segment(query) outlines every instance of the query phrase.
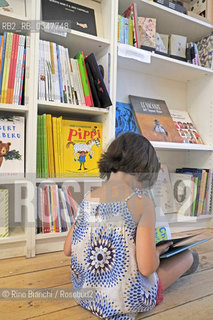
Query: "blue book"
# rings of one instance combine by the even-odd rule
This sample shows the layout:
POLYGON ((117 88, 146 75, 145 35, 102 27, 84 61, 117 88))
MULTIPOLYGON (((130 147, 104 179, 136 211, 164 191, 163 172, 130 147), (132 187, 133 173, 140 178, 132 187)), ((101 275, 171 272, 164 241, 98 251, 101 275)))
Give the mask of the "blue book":
POLYGON ((128 132, 133 132, 139 134, 140 134, 140 132, 136 123, 134 113, 130 104, 126 103, 118 102, 116 102, 116 124, 115 133, 116 137, 123 133, 128 132))
POLYGON ((2 56, 0 76, 0 95, 1 97, 2 84, 3 74, 4 66, 5 54, 6 44, 7 34, 8 33, 4 32, 4 38, 3 47, 2 56))
MULTIPOLYGON (((209 240, 213 239, 211 238, 207 238, 202 240, 201 240, 188 244, 181 246, 176 246, 174 245, 169 248, 169 250, 161 255, 160 254, 160 258, 168 258, 184 251, 195 246, 203 243, 208 241, 209 240)), ((170 241, 172 241, 171 239, 170 241)))
POLYGON ((58 68, 59 84, 60 92, 60 96, 61 102, 65 103, 64 102, 63 88, 62 83, 61 68, 61 63, 59 49, 58 45, 56 44, 57 60, 58 68))

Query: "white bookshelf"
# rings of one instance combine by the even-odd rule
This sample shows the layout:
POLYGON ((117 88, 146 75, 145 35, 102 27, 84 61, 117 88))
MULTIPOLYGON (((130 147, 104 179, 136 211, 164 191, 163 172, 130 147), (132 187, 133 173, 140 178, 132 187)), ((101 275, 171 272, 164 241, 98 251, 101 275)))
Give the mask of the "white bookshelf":
MULTIPOLYGON (((169 109, 176 109, 188 111, 204 142, 203 145, 177 143, 157 142, 151 142, 155 148, 161 163, 167 164, 169 172, 175 172, 176 168, 184 167, 213 168, 213 139, 212 135, 213 127, 213 105, 211 89, 213 84, 213 70, 194 65, 165 56, 119 44, 115 43, 116 49, 115 71, 117 74, 116 101, 129 103, 128 95, 132 95, 165 100, 169 109)), ((157 32, 168 34, 177 34, 187 36, 188 41, 198 41, 200 38, 209 34, 213 31, 213 26, 210 24, 178 12, 148 0, 136 0, 138 16, 143 16, 157 19, 157 32)), ((212 225, 212 215, 202 215, 198 217, 187 217, 179 216, 175 213, 165 215, 165 218, 170 224, 172 231, 181 231, 200 228, 207 227, 212 225)), ((127 0, 117 0, 117 13, 122 14, 127 7, 132 3, 127 0)), ((115 26, 115 34, 117 34, 117 26, 115 26)))
MULTIPOLYGON (((192 65, 150 52, 150 63, 145 63, 134 59, 118 56, 117 33, 117 14, 122 12, 131 4, 131 0, 79 0, 80 4, 94 8, 97 28, 97 37, 73 30, 69 30, 65 36, 45 32, 43 31, 30 33, 31 41, 28 92, 28 102, 26 106, 6 105, 0 104, 0 111, 7 111, 25 115, 26 121, 26 153, 25 158, 26 166, 24 179, 1 179, 0 186, 25 186, 29 192, 30 197, 33 189, 33 197, 29 199, 30 207, 22 209, 25 220, 21 228, 11 228, 9 237, 0 240, 0 259, 5 258, 24 255, 31 257, 36 254, 62 250, 67 232, 59 233, 36 234, 36 226, 33 217, 36 212, 36 186, 51 183, 84 185, 84 192, 87 187, 99 185, 104 181, 98 178, 70 178, 36 179, 36 170, 37 114, 48 113, 65 115, 69 117, 99 121, 103 123, 104 139, 104 147, 106 147, 114 137, 115 127, 115 107, 116 101, 127 102, 129 94, 165 100, 169 108, 173 109, 188 110, 204 142, 204 145, 189 145, 174 143, 151 142, 156 149, 161 162, 168 165, 169 171, 173 172, 178 167, 189 166, 213 168, 213 101, 212 97, 213 79, 213 71, 208 69, 192 65), (46 101, 39 101, 37 97, 39 46, 39 39, 55 42, 68 48, 71 58, 81 49, 87 55, 94 51, 99 63, 104 65, 106 71, 108 67, 108 58, 110 53, 110 73, 109 90, 113 105, 108 109, 93 108, 46 101)), ((159 32, 181 34, 187 36, 190 42, 197 40, 213 31, 213 26, 207 23, 177 12, 148 0, 136 0, 138 11, 138 16, 157 17, 157 28, 159 32)), ((165 216, 169 219, 173 230, 180 231, 212 226, 212 215, 205 215, 198 217, 178 217, 174 214, 165 216)), ((8 14, 0 14, 0 21, 14 21, 18 23, 29 20, 40 20, 40 0, 18 0, 26 4, 25 11, 8 14)), ((14 213, 18 208, 18 203, 16 203, 10 214, 14 213)))

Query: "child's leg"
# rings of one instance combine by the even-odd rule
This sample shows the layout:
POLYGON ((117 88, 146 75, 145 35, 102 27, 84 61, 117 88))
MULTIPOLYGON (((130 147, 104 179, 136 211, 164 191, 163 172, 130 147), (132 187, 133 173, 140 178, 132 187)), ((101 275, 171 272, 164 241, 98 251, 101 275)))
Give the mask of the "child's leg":
POLYGON ((170 258, 164 259, 162 259, 159 268, 157 269, 157 273, 160 279, 162 284, 163 290, 165 290, 171 285, 182 275, 190 268, 193 262, 193 256, 191 252, 192 251, 187 250, 174 256, 170 258))

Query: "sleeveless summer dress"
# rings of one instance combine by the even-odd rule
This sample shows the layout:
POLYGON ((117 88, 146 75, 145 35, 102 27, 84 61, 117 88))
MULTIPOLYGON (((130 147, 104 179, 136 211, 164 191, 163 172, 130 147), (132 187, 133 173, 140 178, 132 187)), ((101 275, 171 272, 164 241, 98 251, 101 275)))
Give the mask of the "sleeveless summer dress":
POLYGON ((89 310, 94 314, 99 317, 106 320, 126 320, 135 319, 138 312, 143 312, 151 310, 156 304, 156 298, 158 287, 158 277, 156 272, 146 278, 138 270, 136 259, 136 225, 127 206, 127 202, 136 192, 123 201, 119 202, 100 203, 88 201, 84 199, 80 205, 77 216, 73 233, 71 260, 71 269, 74 292, 79 290, 83 294, 79 297, 75 297, 75 300, 83 307, 89 310), (92 295, 85 293, 91 289, 92 295))

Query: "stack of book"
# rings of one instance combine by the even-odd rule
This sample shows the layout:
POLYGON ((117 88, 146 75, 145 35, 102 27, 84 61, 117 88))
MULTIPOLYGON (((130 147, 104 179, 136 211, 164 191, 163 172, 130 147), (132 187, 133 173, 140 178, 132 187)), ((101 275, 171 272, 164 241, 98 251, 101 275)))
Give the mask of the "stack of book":
POLYGON ((24 88, 26 58, 29 47, 29 37, 27 36, 16 34, 10 32, 6 33, 5 31, 4 35, 0 35, 0 102, 10 104, 18 104, 20 105, 25 103, 24 88))
POLYGON ((98 176, 99 174, 97 163, 100 157, 102 150, 102 123, 67 120, 62 119, 62 117, 53 117, 49 114, 45 114, 41 115, 38 115, 37 128, 38 131, 37 136, 37 178, 57 178, 75 176, 98 176))
POLYGON ((63 232, 68 231, 74 222, 77 211, 77 205, 68 187, 65 186, 59 187, 55 183, 50 185, 46 185, 43 187, 37 187, 37 233, 63 232))
POLYGON ((42 101, 49 101, 65 103, 76 105, 105 108, 112 104, 104 82, 100 67, 99 67, 94 54, 92 52, 87 58, 82 51, 77 53, 74 58, 70 58, 68 50, 69 49, 55 43, 46 41, 40 40, 39 45, 39 68, 38 99, 42 101))

